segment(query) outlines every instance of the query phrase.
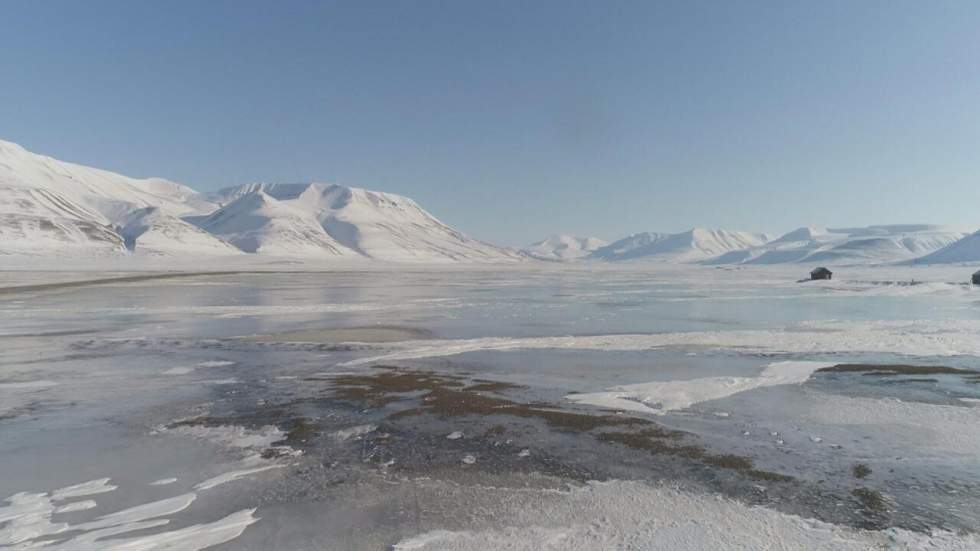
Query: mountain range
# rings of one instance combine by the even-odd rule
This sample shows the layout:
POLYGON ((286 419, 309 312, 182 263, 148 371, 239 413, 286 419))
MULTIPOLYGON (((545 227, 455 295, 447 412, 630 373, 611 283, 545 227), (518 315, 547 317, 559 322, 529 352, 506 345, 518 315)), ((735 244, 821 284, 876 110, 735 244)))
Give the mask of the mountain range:
MULTIPOLYGON (((917 263, 980 262, 980 232, 972 234, 969 229, 934 225, 891 225, 835 229, 804 227, 775 238, 766 234, 698 228, 679 233, 636 233, 587 253, 558 259, 565 260, 623 262, 650 262, 693 263, 713 265, 758 265, 796 263, 839 265, 917 263)), ((549 256, 541 249, 551 241, 546 240, 524 250, 538 258, 549 256)))
POLYGON ((535 259, 562 262, 660 262, 712 264, 870 264, 980 262, 980 233, 972 229, 933 225, 890 225, 835 229, 803 227, 781 236, 728 230, 696 228, 680 233, 636 233, 608 244, 599 238, 554 235, 519 251, 476 240, 439 221, 414 201, 398 195, 327 183, 259 183, 236 186, 205 194, 178 183, 158 178, 137 179, 36 154, 14 143, 0 140, 0 254, 55 256, 173 255, 218 256, 251 254, 290 257, 374 260, 402 262, 521 262, 535 259))

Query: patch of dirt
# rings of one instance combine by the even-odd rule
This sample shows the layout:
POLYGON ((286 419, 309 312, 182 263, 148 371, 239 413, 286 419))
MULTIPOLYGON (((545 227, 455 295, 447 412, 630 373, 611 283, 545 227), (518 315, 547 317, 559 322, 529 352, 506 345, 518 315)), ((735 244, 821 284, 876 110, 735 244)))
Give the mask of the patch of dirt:
MULTIPOLYGON (((406 370, 388 366, 375 366, 379 371, 363 375, 340 375, 318 379, 331 381, 333 397, 375 407, 405 400, 417 401, 416 406, 390 414, 387 419, 392 422, 421 415, 431 415, 441 419, 469 416, 503 415, 541 421, 556 431, 591 434, 600 442, 623 445, 632 449, 685 458, 713 467, 733 470, 750 478, 775 482, 792 481, 792 477, 755 468, 750 458, 728 454, 718 455, 710 454, 700 445, 681 442, 695 437, 691 434, 666 428, 648 419, 613 413, 588 413, 563 409, 557 404, 519 402, 502 396, 485 394, 523 388, 518 385, 484 380, 468 385, 462 377, 423 371, 406 370)), ((500 435, 507 429, 499 424, 486 429, 484 437, 500 435)))
POLYGON ((976 371, 959 368, 944 366, 912 365, 897 364, 841 364, 820 369, 816 372, 847 373, 863 373, 872 376, 886 376, 902 374, 909 375, 946 374, 977 375, 976 371))

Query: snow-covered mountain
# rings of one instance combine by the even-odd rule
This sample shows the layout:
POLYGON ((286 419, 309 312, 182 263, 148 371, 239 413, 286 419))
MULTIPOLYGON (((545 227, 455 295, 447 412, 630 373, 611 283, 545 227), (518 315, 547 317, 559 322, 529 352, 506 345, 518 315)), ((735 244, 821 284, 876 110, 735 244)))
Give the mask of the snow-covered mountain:
POLYGON ((555 235, 520 251, 498 247, 471 238, 445 225, 407 197, 339 185, 318 183, 241 185, 205 195, 177 183, 158 178, 138 179, 29 152, 17 144, 0 140, 0 253, 57 256, 149 254, 154 255, 240 255, 246 253, 301 257, 423 262, 511 262, 534 258, 560 261, 582 259, 607 261, 646 260, 719 264, 771 264, 793 262, 849 264, 980 262, 980 233, 970 235, 975 230, 931 225, 900 225, 831 229, 803 227, 774 240, 764 234, 695 228, 678 234, 638 233, 608 244, 594 238, 555 235))
POLYGON ((333 184, 315 183, 294 184, 252 184, 223 189, 211 195, 211 199, 223 206, 207 217, 193 219, 201 228, 220 236, 249 252, 283 255, 315 252, 322 255, 355 257, 395 261, 436 262, 444 261, 499 262, 524 260, 521 254, 470 238, 441 222, 410 199, 402 196, 333 184))
POLYGON ((357 254, 336 242, 310 214, 284 202, 279 201, 258 189, 240 197, 206 217, 194 220, 203 230, 219 236, 245 252, 281 255, 353 256, 357 254))
POLYGON ((726 254, 709 262, 713 264, 773 264, 797 262, 839 264, 881 264, 908 261, 941 249, 961 239, 967 234, 963 229, 936 225, 885 225, 860 228, 848 228, 830 229, 809 227, 799 228, 763 245, 726 254))
POLYGON ((914 263, 946 263, 969 262, 980 262, 980 231, 967 235, 961 239, 950 244, 929 254, 916 259, 914 263))
POLYGON ((206 212, 216 207, 200 194, 182 185, 158 178, 137 179, 32 153, 13 142, 0 141, 0 253, 61 254, 115 254, 133 251, 156 253, 190 251, 207 251, 225 254, 239 252, 220 240, 181 220, 180 216, 206 212))
POLYGON ((436 262, 444 261, 491 262, 525 260, 521 253, 474 240, 444 224, 406 197, 343 186, 315 183, 293 184, 253 184, 224 189, 208 197, 180 184, 157 178, 137 179, 32 153, 16 144, 0 140, 0 254, 68 255, 115 254, 215 255, 253 253, 292 256, 334 257, 399 261, 436 262))
POLYGON ((674 234, 652 233, 638 233, 614 242, 593 252, 588 258, 610 261, 620 261, 642 259, 675 262, 696 262, 714 258, 724 254, 747 249, 761 245, 769 240, 769 235, 736 231, 694 228, 685 232, 674 234))
POLYGON ((596 250, 607 245, 606 241, 593 237, 579 237, 568 235, 556 234, 521 250, 526 254, 536 259, 555 261, 566 261, 579 259, 584 257, 596 250))

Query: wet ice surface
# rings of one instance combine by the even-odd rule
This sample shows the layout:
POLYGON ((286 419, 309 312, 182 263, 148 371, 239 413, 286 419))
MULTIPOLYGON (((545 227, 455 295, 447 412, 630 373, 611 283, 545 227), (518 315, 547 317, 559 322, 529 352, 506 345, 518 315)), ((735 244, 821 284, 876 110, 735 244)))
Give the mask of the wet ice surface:
MULTIPOLYGON (((949 533, 980 530, 980 373, 875 374, 818 372, 819 367, 848 363, 939 365, 977 371, 980 347, 980 290, 955 282, 952 270, 911 268, 919 285, 899 285, 899 269, 861 269, 839 281, 797 285, 798 274, 786 268, 750 270, 662 267, 593 271, 581 270, 235 274, 0 294, 0 500, 0 546, 82 549, 228 546, 236 548, 439 549, 523 545, 528 548, 743 547, 755 541, 814 547, 920 546, 933 531, 937 549, 972 543, 949 533), (378 374, 377 363, 451 378, 446 388, 389 386, 384 396, 338 395, 339 381, 378 374), (644 419, 684 436, 640 442, 607 437, 630 429, 548 417, 553 410, 644 419), (439 402, 437 393, 473 387, 464 400, 439 402), (643 520, 624 514, 645 509, 643 520)), ((16 274, 17 285, 51 276, 16 274)))

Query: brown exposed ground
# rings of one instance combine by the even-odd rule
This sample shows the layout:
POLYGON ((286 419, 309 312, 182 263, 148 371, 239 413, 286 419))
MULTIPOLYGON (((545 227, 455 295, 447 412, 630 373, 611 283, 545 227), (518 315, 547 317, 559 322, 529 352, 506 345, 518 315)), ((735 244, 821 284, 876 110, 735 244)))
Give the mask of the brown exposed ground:
POLYGON ((217 272, 177 272, 146 274, 118 277, 53 283, 0 287, 0 295, 24 292, 59 290, 90 286, 139 282, 153 280, 211 276, 233 275, 243 273, 238 271, 221 271, 217 272))
POLYGON ((820 369, 817 372, 850 373, 863 373, 880 376, 898 375, 956 374, 965 375, 978 375, 976 371, 945 366, 890 364, 841 364, 820 369))
MULTIPOLYGON (((558 404, 526 403, 503 397, 502 392, 523 388, 514 384, 482 380, 472 384, 462 377, 376 365, 376 371, 357 375, 348 374, 314 379, 331 383, 331 393, 335 398, 373 407, 380 407, 400 401, 412 402, 412 406, 393 413, 387 418, 392 421, 430 414, 441 419, 467 416, 506 416, 543 422, 550 428, 557 431, 588 434, 606 444, 621 445, 634 450, 692 460, 713 467, 733 470, 751 478, 775 482, 790 481, 793 477, 756 469, 751 459, 729 454, 717 455, 708 453, 704 447, 691 441, 697 437, 688 433, 666 428, 648 419, 615 413, 593 413, 563 409, 558 404)), ((504 432, 507 428, 497 423, 486 430, 485 435, 492 436, 504 432)))

